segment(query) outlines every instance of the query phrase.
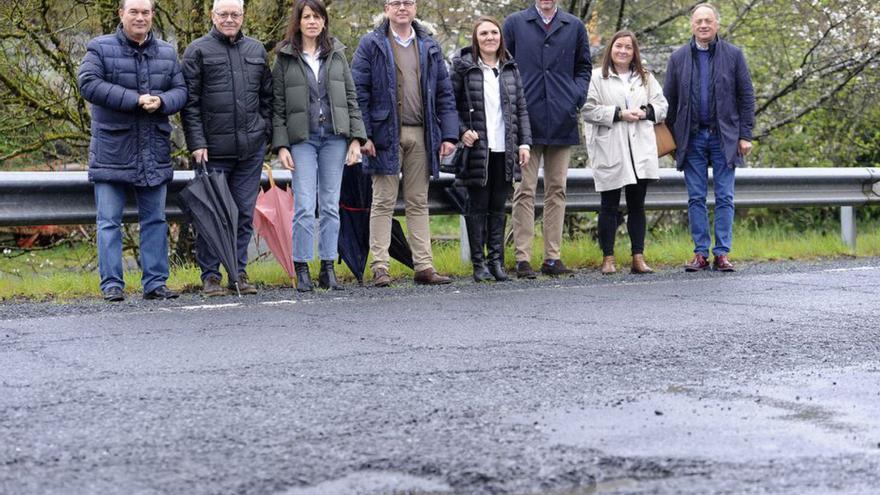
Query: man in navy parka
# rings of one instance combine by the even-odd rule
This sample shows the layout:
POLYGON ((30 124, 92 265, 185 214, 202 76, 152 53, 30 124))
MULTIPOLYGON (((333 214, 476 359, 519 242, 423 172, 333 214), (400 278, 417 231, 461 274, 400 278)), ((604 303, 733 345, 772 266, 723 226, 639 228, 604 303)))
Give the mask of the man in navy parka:
POLYGON ((173 177, 171 161, 171 127, 168 117, 182 109, 186 102, 187 92, 175 50, 171 45, 156 38, 151 31, 154 6, 152 0, 123 0, 118 12, 121 22, 115 33, 98 37, 88 42, 87 53, 78 72, 78 83, 82 95, 91 105, 91 139, 89 153, 89 179, 94 183, 97 212, 97 234, 100 287, 106 301, 122 301, 124 297, 121 223, 127 190, 132 189, 137 200, 140 226, 140 259, 143 272, 142 281, 145 299, 170 299, 178 296, 165 286, 169 274, 167 230, 165 215, 166 187, 173 177))

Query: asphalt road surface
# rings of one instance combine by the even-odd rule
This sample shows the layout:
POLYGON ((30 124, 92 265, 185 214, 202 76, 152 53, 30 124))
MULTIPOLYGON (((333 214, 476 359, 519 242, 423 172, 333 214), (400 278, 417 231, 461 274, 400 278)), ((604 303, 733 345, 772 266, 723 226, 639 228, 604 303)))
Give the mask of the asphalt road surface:
POLYGON ((350 288, 344 292, 297 296, 289 290, 268 290, 255 297, 204 300, 193 294, 169 304, 131 300, 115 306, 97 302, 0 304, 0 494, 154 493, 394 494, 475 493, 550 494, 635 493, 879 493, 880 473, 880 258, 807 263, 743 264, 735 274, 663 272, 650 276, 579 274, 572 278, 476 286, 466 279, 445 287, 350 288))

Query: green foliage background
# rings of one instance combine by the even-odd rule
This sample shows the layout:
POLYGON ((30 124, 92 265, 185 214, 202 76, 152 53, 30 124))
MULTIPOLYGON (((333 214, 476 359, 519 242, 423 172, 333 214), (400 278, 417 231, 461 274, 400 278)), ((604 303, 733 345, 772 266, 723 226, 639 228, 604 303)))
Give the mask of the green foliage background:
MULTIPOLYGON (((721 35, 744 49, 753 74, 758 104, 755 153, 750 157, 750 166, 779 167, 877 166, 880 161, 880 99, 876 98, 880 52, 880 3, 872 0, 737 0, 721 2, 721 35)), ((89 134, 89 109, 79 96, 75 76, 88 39, 113 30, 117 24, 117 0, 21 0, 0 3, 0 170, 22 168, 37 169, 54 168, 62 163, 85 163, 89 134)), ((561 0, 560 6, 582 17, 594 41, 594 61, 600 60, 604 42, 620 27, 638 33, 646 61, 661 79, 669 53, 689 39, 688 12, 697 2, 680 0, 561 0)), ((419 18, 428 22, 448 54, 469 43, 473 20, 481 13, 501 18, 532 3, 514 0, 421 0, 418 5, 419 18)), ((158 0, 154 32, 177 46, 179 52, 209 29, 212 0, 158 0)), ((370 30, 382 12, 380 0, 328 0, 331 32, 345 44, 351 57, 360 36, 370 30)), ((290 0, 248 0, 245 31, 271 49, 283 35, 291 8, 290 0)), ((173 135, 182 159, 182 133, 173 135)))

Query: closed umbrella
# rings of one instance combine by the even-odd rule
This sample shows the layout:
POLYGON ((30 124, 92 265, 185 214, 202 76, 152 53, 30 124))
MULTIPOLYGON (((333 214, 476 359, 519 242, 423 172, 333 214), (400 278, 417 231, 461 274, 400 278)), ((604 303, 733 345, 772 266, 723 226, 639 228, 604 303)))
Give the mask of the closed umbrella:
MULTIPOLYGON (((344 168, 340 197, 340 232, 338 242, 339 257, 347 265, 358 281, 362 283, 369 250, 369 230, 370 210, 372 199, 372 181, 370 176, 362 172, 362 163, 344 168)), ((413 268, 412 253, 399 222, 393 218, 391 241, 388 254, 410 268, 413 268)))
POLYGON ((274 180, 271 167, 264 165, 270 185, 269 189, 265 191, 261 190, 258 195, 254 213, 254 226, 258 236, 265 240, 273 255, 292 278, 295 274, 292 256, 292 225, 294 201, 291 190, 278 187, 274 180))
POLYGON ((179 195, 181 208, 189 215, 198 235, 204 240, 208 247, 226 269, 228 277, 238 291, 237 233, 238 219, 238 209, 233 199, 224 173, 215 171, 211 172, 207 171, 206 163, 202 162, 197 169, 194 178, 181 191, 179 195))

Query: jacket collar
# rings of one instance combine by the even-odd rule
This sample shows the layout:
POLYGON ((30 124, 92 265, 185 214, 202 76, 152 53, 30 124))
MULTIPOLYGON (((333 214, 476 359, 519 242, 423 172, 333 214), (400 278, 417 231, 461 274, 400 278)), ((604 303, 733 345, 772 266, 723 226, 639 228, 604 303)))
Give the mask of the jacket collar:
MULTIPOLYGON (((344 52, 346 46, 337 39, 331 36, 332 53, 344 52)), ((287 55, 293 56, 294 55, 291 44, 285 41, 283 45, 278 51, 287 55)), ((322 54, 322 58, 323 56, 326 54, 322 54)))
POLYGON ((211 36, 220 41, 230 44, 235 44, 242 40, 244 36, 240 29, 234 40, 230 41, 229 38, 219 31, 216 27, 212 27, 211 31, 209 33, 211 36))
MULTIPOLYGON (((710 54, 714 55, 717 45, 719 44, 720 38, 716 35, 715 39, 709 43, 709 50, 708 50, 710 54)), ((699 49, 694 36, 691 36, 690 43, 691 48, 692 52, 696 53, 699 49)))
POLYGON ((125 34, 122 24, 120 23, 117 28, 116 33, 116 38, 121 44, 134 50, 142 49, 146 52, 152 53, 155 46, 155 36, 151 30, 147 35, 147 37, 143 44, 139 45, 125 34))
MULTIPOLYGON (((432 33, 424 26, 416 20, 413 20, 412 25, 417 40, 420 40, 429 37, 432 33)), ((383 16, 382 22, 376 27, 375 32, 383 38, 388 36, 390 27, 390 20, 386 17, 383 16)))
MULTIPOLYGON (((470 45, 458 50, 453 57, 453 66, 458 67, 463 71, 469 70, 479 65, 476 59, 474 47, 470 45)), ((499 63, 499 71, 503 71, 507 66, 515 66, 515 62, 509 52, 505 51, 507 55, 506 61, 499 63)))

